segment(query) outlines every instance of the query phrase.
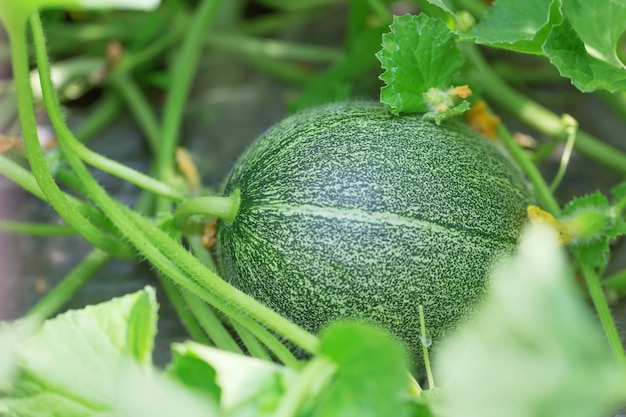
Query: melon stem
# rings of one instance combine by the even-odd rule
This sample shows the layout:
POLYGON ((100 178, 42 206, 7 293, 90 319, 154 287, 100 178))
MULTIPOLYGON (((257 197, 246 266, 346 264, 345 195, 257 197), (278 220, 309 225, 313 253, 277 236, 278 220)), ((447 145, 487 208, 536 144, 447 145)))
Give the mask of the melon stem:
POLYGON ((174 219, 177 225, 184 225, 190 217, 194 216, 217 217, 229 224, 235 220, 240 206, 240 192, 237 190, 228 196, 218 196, 198 197, 187 200, 180 204, 174 214, 174 219))

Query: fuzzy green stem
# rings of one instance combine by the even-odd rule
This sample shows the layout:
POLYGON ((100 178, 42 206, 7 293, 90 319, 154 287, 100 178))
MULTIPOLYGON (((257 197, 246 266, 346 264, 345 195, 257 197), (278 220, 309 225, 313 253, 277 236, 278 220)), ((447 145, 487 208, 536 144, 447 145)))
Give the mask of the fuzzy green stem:
POLYGON ((182 225, 186 222, 188 218, 199 215, 209 217, 217 217, 223 220, 227 223, 232 223, 235 219, 239 210, 240 200, 240 193, 238 189, 230 195, 225 197, 215 196, 203 197, 199 197, 187 200, 180 204, 177 210, 174 214, 174 220, 177 224, 182 225))
POLYGON ((239 336, 242 342, 250 355, 261 360, 272 361, 272 359, 265 348, 260 342, 249 330, 242 326, 238 323, 231 320, 229 321, 233 328, 239 336))
POLYGON ((595 270, 584 263, 580 263, 580 268, 586 284, 589 293, 608 341, 612 353, 618 364, 622 367, 626 367, 626 354, 613 318, 609 308, 601 285, 595 270))
MULTIPOLYGON (((263 360, 273 360, 263 345, 258 338, 253 335, 251 331, 234 320, 230 319, 227 317, 225 318, 237 333, 250 355, 263 360)), ((213 271, 216 270, 214 261, 211 255, 202 244, 199 236, 197 235, 187 236, 187 240, 194 255, 206 266, 213 271)), ((272 335, 267 333, 268 337, 273 339, 272 335)), ((295 357, 292 362, 290 357, 290 363, 295 363, 295 357)))
MULTIPOLYGON (((48 203, 47 197, 42 191, 32 173, 0 153, 0 175, 4 176, 34 196, 48 203)), ((73 196, 65 193, 64 195, 77 211, 90 220, 95 224, 103 227, 110 226, 107 221, 98 210, 73 196)))
POLYGON ((243 354, 243 351, 227 330, 214 309, 193 295, 186 294, 184 297, 190 309, 206 333, 213 342, 217 348, 234 353, 243 354))
POLYGON ((0 231, 21 234, 37 236, 49 236, 72 235, 77 235, 76 231, 70 227, 62 225, 43 223, 31 223, 11 221, 0 220, 0 231))
POLYGON ((188 307, 185 299, 179 288, 173 280, 161 273, 157 273, 157 277, 159 282, 182 324, 194 341, 207 345, 211 345, 211 341, 194 315, 188 307))
MULTIPOLYGON (((250 321, 243 323, 238 322, 237 318, 227 317, 230 323, 240 336, 242 340, 252 355, 259 358, 266 358, 269 356, 263 346, 265 346, 284 364, 293 368, 297 368, 299 362, 292 353, 282 344, 277 340, 275 336, 262 326, 256 322, 250 321)), ((215 272, 215 265, 213 259, 201 242, 199 236, 195 235, 187 238, 193 253, 200 261, 212 271, 215 272)))
POLYGON ((258 323, 262 323, 282 336, 311 353, 317 352, 318 339, 290 321, 284 318, 246 294, 234 288, 208 269, 195 257, 175 242, 163 231, 154 227, 149 221, 131 210, 126 209, 120 220, 128 220, 128 226, 141 230, 145 234, 139 244, 147 249, 142 253, 159 268, 163 267, 170 271, 172 279, 247 328, 277 355, 282 362, 287 364, 284 359, 284 353, 291 354, 280 343, 258 323), (153 252, 153 241, 169 255, 162 258, 153 252), (176 264, 188 272, 189 276, 183 274, 176 268, 171 260, 176 260, 176 264), (200 288, 209 288, 208 292, 200 288))
POLYGON ((22 129, 22 134, 30 166, 37 183, 48 201, 65 221, 76 230, 80 230, 83 237, 92 244, 106 252, 125 258, 132 256, 127 246, 119 241, 104 234, 99 230, 79 212, 75 208, 61 191, 49 172, 43 152, 40 146, 37 130, 37 125, 33 107, 32 94, 29 75, 28 50, 25 28, 23 30, 9 30, 9 37, 11 49, 13 73, 16 87, 18 107, 22 129))
POLYGON ((110 255, 100 250, 96 249, 90 252, 73 270, 47 293, 26 315, 27 318, 34 318, 42 321, 50 317, 60 309, 79 289, 83 287, 86 282, 111 259, 110 255))
MULTIPOLYGON (((476 72, 475 81, 482 86, 485 95, 500 106, 507 110, 533 128, 561 142, 567 139, 567 128, 562 122, 561 118, 544 107, 517 92, 505 83, 489 66, 480 53, 475 45, 468 42, 460 42, 459 46, 467 59, 473 66, 476 72)), ((580 153, 607 166, 619 172, 626 174, 626 154, 602 142, 598 139, 582 131, 578 131, 575 147, 580 153)))
MULTIPOLYGON (((60 144, 69 165, 84 184, 88 197, 98 205, 118 230, 124 231, 127 240, 151 263, 183 288, 216 308, 246 327, 258 337, 255 331, 262 323, 272 330, 309 352, 315 352, 318 345, 317 338, 248 295, 234 288, 208 269, 196 258, 165 232, 157 228, 147 219, 113 199, 95 180, 75 153, 68 151, 66 142, 75 140, 63 122, 59 105, 53 90, 44 90, 46 101, 53 125, 58 134, 60 144)), ((203 3, 205 13, 207 4, 214 6, 214 0, 209 0, 203 3)), ((40 152, 39 142, 32 145, 40 152)))
POLYGON ((508 130, 503 124, 499 124, 496 131, 507 149, 513 158, 527 176, 534 186, 534 192, 543 208, 550 212, 555 216, 559 216, 561 212, 559 205, 546 182, 534 163, 530 159, 527 155, 517 144, 508 130))
MULTIPOLYGON (((57 134, 66 138, 65 144, 71 152, 77 155, 87 163, 103 171, 117 176, 154 193, 179 202, 187 196, 177 189, 126 166, 103 156, 86 147, 71 134, 64 120, 62 113, 58 112, 49 112, 49 116, 57 134)), ((43 95, 46 108, 58 107, 56 95, 50 75, 50 68, 45 46, 45 35, 38 15, 34 15, 30 18, 35 52, 43 95)))

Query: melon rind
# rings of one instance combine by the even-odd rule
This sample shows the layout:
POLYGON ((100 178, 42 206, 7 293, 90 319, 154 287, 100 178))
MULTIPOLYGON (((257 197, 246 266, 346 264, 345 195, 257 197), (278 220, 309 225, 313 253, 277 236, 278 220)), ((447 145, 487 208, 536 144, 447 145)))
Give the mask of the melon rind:
POLYGON ((514 250, 532 197, 522 174, 492 144, 460 123, 445 123, 440 126, 416 116, 391 116, 381 104, 365 102, 335 103, 306 110, 289 117, 266 132, 242 155, 225 182, 224 196, 240 189, 241 205, 233 223, 218 222, 218 254, 225 278, 237 287, 312 332, 339 318, 360 318, 386 328, 406 345, 416 359, 421 351, 418 306, 423 304, 427 330, 434 343, 474 309, 487 286, 489 271, 497 258, 514 250))

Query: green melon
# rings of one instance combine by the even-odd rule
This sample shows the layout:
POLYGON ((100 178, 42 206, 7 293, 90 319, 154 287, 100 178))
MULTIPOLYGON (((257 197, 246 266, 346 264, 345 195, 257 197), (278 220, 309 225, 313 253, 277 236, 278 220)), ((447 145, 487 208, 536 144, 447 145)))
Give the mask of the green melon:
POLYGON ((225 277, 238 288, 312 332, 339 318, 359 318, 384 327, 402 341, 417 359, 421 351, 418 306, 423 305, 428 333, 435 342, 472 310, 484 292, 493 261, 515 249, 531 196, 522 175, 492 144, 463 125, 448 123, 438 126, 417 116, 392 117, 379 103, 337 103, 306 110, 289 117, 262 135, 241 157, 225 182, 224 196, 240 190, 241 203, 233 223, 218 222, 218 253, 225 277))

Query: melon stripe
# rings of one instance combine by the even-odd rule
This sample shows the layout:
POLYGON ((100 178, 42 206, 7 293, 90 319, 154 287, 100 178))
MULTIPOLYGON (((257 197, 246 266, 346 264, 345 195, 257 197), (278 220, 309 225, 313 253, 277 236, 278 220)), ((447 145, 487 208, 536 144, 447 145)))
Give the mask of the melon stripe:
MULTIPOLYGON (((324 207, 307 204, 296 205, 284 204, 270 204, 263 206, 252 206, 247 209, 255 215, 264 216, 302 216, 319 217, 331 220, 343 220, 366 223, 379 224, 386 224, 396 226, 402 226, 421 229, 428 229, 434 232, 439 232, 443 234, 454 232, 461 234, 468 231, 466 229, 458 228, 451 224, 443 224, 415 217, 401 216, 391 212, 377 212, 373 213, 358 209, 353 209, 329 207, 324 207)), ((489 241, 496 241, 512 245, 517 241, 512 239, 506 239, 500 235, 493 235, 486 232, 474 233, 474 237, 479 237, 489 241)))

